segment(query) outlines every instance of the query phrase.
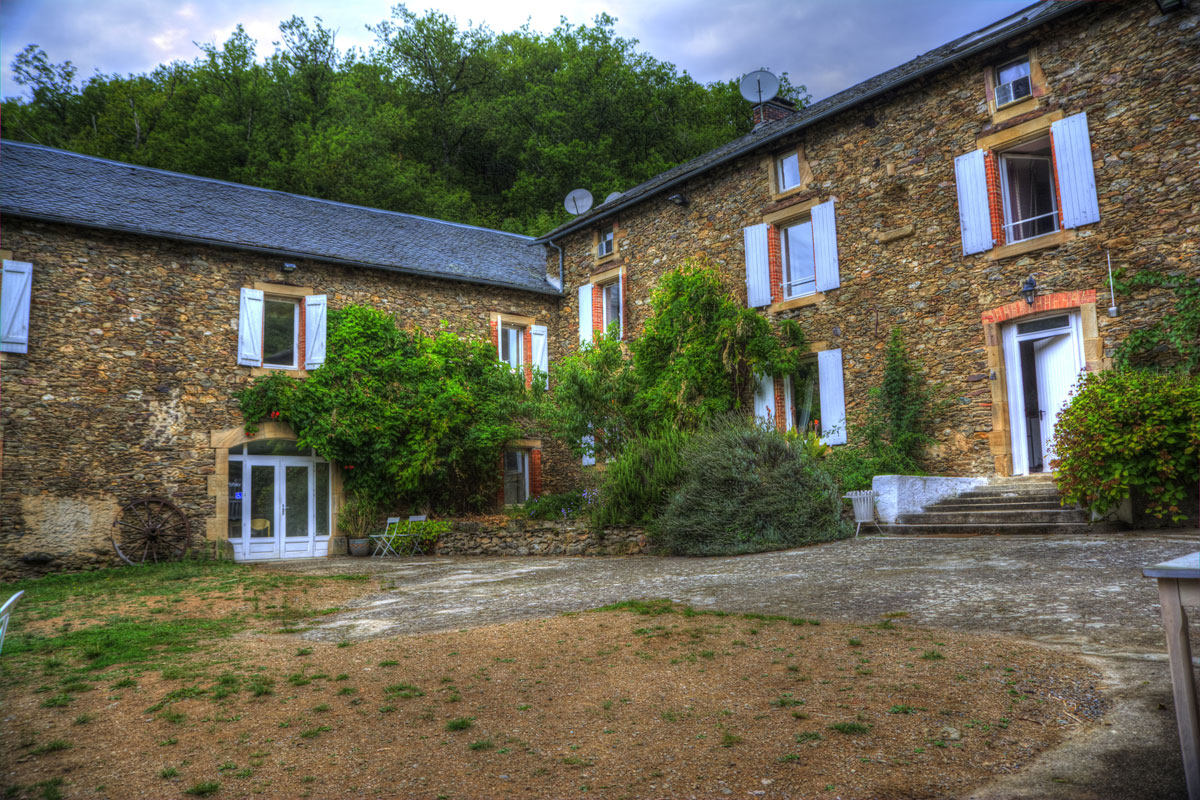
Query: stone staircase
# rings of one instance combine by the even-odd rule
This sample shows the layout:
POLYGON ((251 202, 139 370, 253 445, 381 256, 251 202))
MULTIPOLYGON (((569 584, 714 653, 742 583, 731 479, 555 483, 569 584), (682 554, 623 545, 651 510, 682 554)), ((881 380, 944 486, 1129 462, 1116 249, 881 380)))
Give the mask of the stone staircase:
POLYGON ((1089 512, 1077 507, 1063 507, 1051 475, 1033 475, 1020 477, 992 478, 987 484, 927 506, 920 512, 900 514, 896 522, 884 528, 891 535, 1065 534, 1089 534, 1115 530, 1116 526, 1106 523, 1089 524, 1089 512))

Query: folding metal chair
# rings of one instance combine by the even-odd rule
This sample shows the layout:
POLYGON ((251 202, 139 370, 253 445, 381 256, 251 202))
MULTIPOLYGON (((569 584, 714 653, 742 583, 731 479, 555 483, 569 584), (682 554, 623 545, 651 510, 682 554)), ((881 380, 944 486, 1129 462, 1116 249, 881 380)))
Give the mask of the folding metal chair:
POLYGON ((402 520, 398 517, 391 517, 387 519, 385 530, 382 534, 374 534, 369 536, 373 546, 371 557, 397 556, 399 555, 394 546, 394 539, 399 534, 399 527, 402 520))
POLYGON ((9 598, 0 609, 0 650, 2 650, 4 637, 13 608, 23 595, 24 591, 19 591, 9 598))
POLYGON ((399 554, 414 555, 418 554, 420 542, 416 531, 413 530, 413 522, 426 522, 426 515, 413 515, 408 517, 404 532, 397 535, 393 542, 399 554))

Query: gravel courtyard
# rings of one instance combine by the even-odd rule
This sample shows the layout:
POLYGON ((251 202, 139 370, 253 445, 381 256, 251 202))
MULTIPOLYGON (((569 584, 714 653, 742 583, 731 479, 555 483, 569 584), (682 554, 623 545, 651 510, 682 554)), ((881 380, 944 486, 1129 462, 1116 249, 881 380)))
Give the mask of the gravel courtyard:
POLYGON ((1199 537, 1163 532, 1139 536, 916 538, 868 537, 797 550, 732 558, 487 558, 335 559, 271 564, 273 568, 317 573, 370 572, 391 580, 391 591, 363 599, 349 611, 327 619, 307 636, 324 640, 366 638, 469 628, 491 623, 549 616, 634 598, 667 598, 702 608, 803 616, 828 620, 873 621, 888 613, 906 612, 910 623, 937 628, 1003 634, 1089 656, 1107 679, 1102 689, 1113 704, 1103 724, 1055 749, 1019 775, 976 791, 975 798, 1173 798, 1185 795, 1155 582, 1141 576, 1141 568, 1200 548, 1199 537))

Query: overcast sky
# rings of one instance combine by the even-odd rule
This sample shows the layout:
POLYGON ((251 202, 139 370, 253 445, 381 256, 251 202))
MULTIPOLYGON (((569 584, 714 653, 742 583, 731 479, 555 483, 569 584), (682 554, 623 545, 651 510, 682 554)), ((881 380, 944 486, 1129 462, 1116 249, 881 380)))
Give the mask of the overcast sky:
MULTIPOLYGON (((789 74, 793 83, 806 85, 815 101, 1029 5, 1031 0, 553 0, 530 0, 513 4, 488 0, 443 0, 435 7, 465 23, 485 23, 495 31, 510 31, 529 21, 534 30, 551 31, 562 16, 572 23, 590 23, 599 12, 617 16, 617 34, 640 40, 642 49, 705 82, 728 79, 762 67, 789 74)), ((337 33, 339 48, 370 46, 374 37, 363 27, 390 17, 391 0, 10 0, 0 1, 0 40, 3 56, 0 94, 6 97, 20 93, 9 68, 14 56, 30 43, 41 45, 53 62, 73 61, 82 80, 96 72, 128 74, 146 72, 158 64, 175 60, 193 61, 200 53, 193 42, 224 42, 239 21, 258 43, 259 56, 272 52, 280 22, 295 14, 310 20, 318 16, 337 33)), ((431 6, 425 0, 411 0, 408 7, 419 11, 431 6)))

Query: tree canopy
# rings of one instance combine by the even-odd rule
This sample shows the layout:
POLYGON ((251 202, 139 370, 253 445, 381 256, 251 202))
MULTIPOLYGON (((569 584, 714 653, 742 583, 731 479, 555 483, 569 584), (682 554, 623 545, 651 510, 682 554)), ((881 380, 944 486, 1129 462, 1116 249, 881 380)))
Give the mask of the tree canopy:
MULTIPOLYGON (((585 187, 598 197, 628 188, 750 130, 751 113, 732 80, 703 85, 674 66, 639 50, 637 41, 616 35, 614 18, 601 14, 591 26, 562 23, 548 35, 524 28, 499 34, 484 26, 460 27, 454 18, 432 10, 421 16, 398 4, 389 19, 369 27, 377 41, 368 51, 338 49, 333 30, 295 16, 279 25, 280 39, 265 59, 240 25, 222 45, 203 44, 195 61, 167 63, 141 75, 96 74, 81 82, 71 62, 55 63, 34 43, 12 61, 16 79, 31 96, 4 100, 2 116, 5 137, 148 166, 336 200, 526 233, 543 233, 568 218, 559 201, 572 188, 585 187)), ((783 94, 802 105, 808 94, 785 80, 783 94)))

